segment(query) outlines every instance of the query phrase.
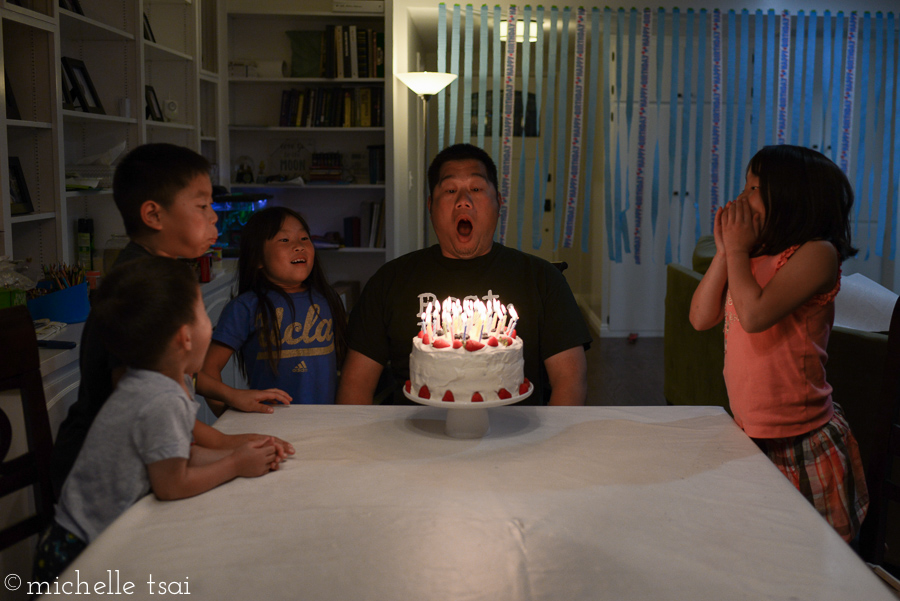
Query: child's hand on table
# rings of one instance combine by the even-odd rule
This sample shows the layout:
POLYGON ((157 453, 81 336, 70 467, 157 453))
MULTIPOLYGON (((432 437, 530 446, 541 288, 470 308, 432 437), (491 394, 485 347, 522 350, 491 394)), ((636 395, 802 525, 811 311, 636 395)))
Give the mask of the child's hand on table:
POLYGON ((275 448, 276 455, 272 465, 271 469, 277 469, 279 463, 283 461, 290 455, 294 454, 295 450, 292 444, 277 437, 268 435, 254 434, 248 434, 244 435, 239 435, 242 443, 254 443, 262 440, 271 445, 275 448))
POLYGON ((261 437, 260 439, 247 442, 233 451, 232 456, 237 474, 242 477, 258 477, 270 471, 277 469, 279 462, 277 448, 272 442, 271 437, 261 437))
POLYGON ((273 413, 274 409, 268 403, 273 402, 280 403, 284 405, 290 405, 292 397, 282 390, 275 388, 261 390, 251 390, 237 389, 232 392, 228 399, 228 405, 235 409, 246 412, 273 413))

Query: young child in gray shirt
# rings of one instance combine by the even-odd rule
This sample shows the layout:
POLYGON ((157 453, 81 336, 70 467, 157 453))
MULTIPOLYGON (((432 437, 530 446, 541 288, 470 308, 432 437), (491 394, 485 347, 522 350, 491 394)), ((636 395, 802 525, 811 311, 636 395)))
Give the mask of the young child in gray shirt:
POLYGON ((128 367, 93 423, 73 467, 63 486, 53 522, 41 537, 35 558, 33 582, 52 582, 91 541, 140 498, 152 491, 161 500, 184 498, 205 492, 238 476, 255 477, 277 468, 280 461, 295 451, 291 445, 274 437, 253 434, 229 436, 211 429, 193 445, 198 407, 190 375, 200 370, 210 341, 212 327, 204 306, 195 274, 186 264, 173 259, 150 256, 113 271, 104 282, 92 309, 108 350, 128 367))

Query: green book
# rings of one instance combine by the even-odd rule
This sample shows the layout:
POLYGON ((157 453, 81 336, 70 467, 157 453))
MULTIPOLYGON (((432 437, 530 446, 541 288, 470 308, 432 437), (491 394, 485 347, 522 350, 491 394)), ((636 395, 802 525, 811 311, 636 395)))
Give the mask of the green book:
POLYGON ((319 31, 287 31, 286 33, 290 39, 292 52, 291 57, 291 77, 322 77, 322 62, 323 32, 319 31))

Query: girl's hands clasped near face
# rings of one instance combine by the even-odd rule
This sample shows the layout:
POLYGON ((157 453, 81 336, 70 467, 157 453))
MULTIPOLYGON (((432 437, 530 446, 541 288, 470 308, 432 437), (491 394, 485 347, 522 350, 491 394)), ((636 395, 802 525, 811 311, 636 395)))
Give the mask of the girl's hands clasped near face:
POLYGON ((747 199, 740 197, 736 200, 727 204, 721 215, 722 244, 726 254, 731 253, 749 253, 756 244, 762 229, 762 219, 759 213, 753 212, 747 199))
MULTIPOLYGON (((759 188, 759 178, 749 170, 746 176, 746 183, 745 188, 736 200, 728 203, 716 216, 716 222, 721 240, 721 247, 726 253, 731 250, 738 253, 749 253, 757 243, 765 221, 766 209, 759 188)), ((720 239, 716 238, 717 251, 720 247, 720 239)))

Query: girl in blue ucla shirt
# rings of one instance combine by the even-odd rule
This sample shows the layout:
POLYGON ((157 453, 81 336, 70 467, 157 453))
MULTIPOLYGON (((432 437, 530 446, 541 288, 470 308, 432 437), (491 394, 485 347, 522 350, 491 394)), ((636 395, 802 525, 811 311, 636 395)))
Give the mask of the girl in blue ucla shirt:
POLYGON ((226 406, 246 411, 273 412, 272 403, 326 404, 335 401, 337 370, 345 353, 346 315, 339 297, 327 282, 322 268, 315 260, 315 252, 307 224, 301 215, 286 207, 273 207, 254 213, 242 230, 238 266, 238 296, 226 305, 217 323, 202 371, 198 376, 197 389, 207 400, 214 412, 220 415, 226 406), (235 352, 242 372, 247 378, 251 390, 234 389, 221 381, 221 371, 235 352))

